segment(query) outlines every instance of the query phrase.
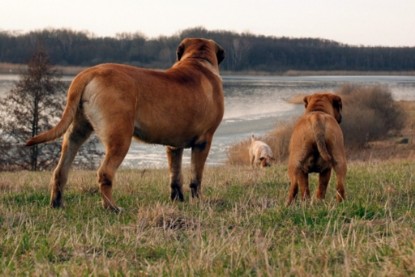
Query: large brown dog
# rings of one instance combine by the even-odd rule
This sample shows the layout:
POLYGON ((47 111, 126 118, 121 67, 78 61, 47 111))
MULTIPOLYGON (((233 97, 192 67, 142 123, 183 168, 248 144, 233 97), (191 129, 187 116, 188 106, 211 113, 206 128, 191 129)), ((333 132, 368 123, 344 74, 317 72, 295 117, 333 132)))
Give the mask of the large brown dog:
POLYGON ((104 208, 119 210, 112 198, 112 187, 115 173, 128 151, 133 137, 145 142, 166 145, 170 177, 171 199, 183 201, 181 165, 183 148, 191 148, 191 181, 190 185, 192 197, 199 197, 203 170, 210 148, 213 136, 222 119, 224 111, 224 98, 221 78, 219 74, 219 63, 224 59, 224 50, 212 40, 187 38, 183 40, 177 50, 177 61, 168 71, 158 71, 117 64, 103 64, 86 69, 75 77, 68 91, 67 103, 60 122, 52 129, 32 138, 27 142, 28 146, 53 140, 64 134, 61 157, 51 180, 51 207, 58 207, 62 205, 63 190, 66 183, 70 166, 81 144, 95 131, 105 147, 106 152, 105 157, 98 171, 98 179, 104 208))
POLYGON ((301 196, 303 200, 310 197, 308 178, 308 173, 315 172, 319 172, 319 184, 316 195, 317 199, 324 199, 331 174, 332 167, 335 170, 337 179, 337 193, 336 197, 339 202, 345 199, 344 183, 347 170, 346 160, 344 148, 343 135, 339 124, 341 121, 342 102, 340 97, 333 94, 326 93, 324 94, 313 94, 304 98, 306 110, 304 115, 300 117, 294 128, 291 138, 289 147, 290 153, 288 165, 288 173, 291 185, 290 186, 287 205, 290 205, 298 192, 298 187, 300 187, 301 196))

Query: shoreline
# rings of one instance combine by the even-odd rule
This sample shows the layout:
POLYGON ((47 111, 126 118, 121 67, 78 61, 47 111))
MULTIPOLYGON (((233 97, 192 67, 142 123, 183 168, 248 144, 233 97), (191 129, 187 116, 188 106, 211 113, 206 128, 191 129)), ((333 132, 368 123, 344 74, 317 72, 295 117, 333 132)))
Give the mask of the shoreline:
MULTIPOLYGON (((221 76, 232 76, 236 75, 253 76, 285 76, 289 77, 310 76, 386 76, 415 76, 415 70, 411 71, 371 71, 337 70, 288 70, 284 71, 277 71, 273 72, 265 71, 221 71, 221 76)), ((6 63, 0 62, 0 74, 19 74, 28 66, 25 64, 18 64, 6 63)), ((74 76, 83 70, 91 66, 73 66, 51 65, 56 69, 64 75, 74 76)))

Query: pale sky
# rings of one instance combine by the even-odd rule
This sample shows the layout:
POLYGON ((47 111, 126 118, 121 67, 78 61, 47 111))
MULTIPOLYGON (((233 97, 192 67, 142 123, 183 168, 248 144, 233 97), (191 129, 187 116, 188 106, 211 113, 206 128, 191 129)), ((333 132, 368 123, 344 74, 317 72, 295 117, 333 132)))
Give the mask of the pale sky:
POLYGON ((162 35, 170 36, 184 29, 195 27, 204 27, 209 30, 222 30, 240 33, 247 32, 254 34, 280 37, 283 36, 296 38, 307 37, 327 39, 353 45, 378 46, 415 46, 415 0, 247 0, 99 0, 0 0, 0 31, 10 31, 25 32, 47 28, 65 28, 77 31, 87 31, 99 36, 114 36, 118 33, 141 33, 149 38, 154 38, 162 35))

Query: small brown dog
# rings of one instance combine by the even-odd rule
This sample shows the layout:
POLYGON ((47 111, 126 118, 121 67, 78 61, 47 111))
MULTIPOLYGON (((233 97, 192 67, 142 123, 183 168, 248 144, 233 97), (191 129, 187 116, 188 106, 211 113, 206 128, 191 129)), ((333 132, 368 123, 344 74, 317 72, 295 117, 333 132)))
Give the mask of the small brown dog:
POLYGON ((112 197, 112 188, 116 171, 122 162, 128 151, 133 137, 145 142, 166 145, 170 177, 171 199, 183 201, 181 162, 184 148, 191 148, 191 178, 190 185, 192 197, 199 197, 204 166, 210 149, 213 136, 222 119, 224 111, 224 98, 221 78, 219 74, 219 65, 224 57, 224 49, 212 40, 187 38, 182 41, 177 50, 177 62, 169 69, 165 71, 145 69, 121 64, 102 64, 84 70, 75 77, 68 91, 67 103, 60 122, 52 129, 32 138, 27 142, 28 146, 53 140, 64 134, 60 159, 51 179, 51 207, 61 207, 64 187, 67 181, 69 169, 79 148, 94 130, 106 149, 105 157, 98 171, 98 176, 103 206, 108 209, 119 210, 112 197))
POLYGON ((271 161, 274 160, 272 151, 270 147, 265 142, 255 139, 254 135, 252 135, 251 138, 251 143, 249 147, 249 152, 250 162, 253 168, 254 167, 262 167, 262 168, 271 166, 271 161))
POLYGON ((305 106, 306 110, 304 115, 300 117, 294 128, 290 141, 289 152, 288 173, 291 185, 290 186, 287 205, 290 205, 296 196, 299 188, 303 200, 310 197, 308 178, 308 174, 312 172, 319 172, 319 184, 316 195, 317 199, 324 199, 331 174, 332 167, 336 173, 337 181, 337 193, 336 197, 338 202, 345 199, 344 183, 347 169, 343 138, 343 134, 339 125, 341 118, 342 102, 340 97, 336 95, 328 93, 321 93, 304 97, 305 106))

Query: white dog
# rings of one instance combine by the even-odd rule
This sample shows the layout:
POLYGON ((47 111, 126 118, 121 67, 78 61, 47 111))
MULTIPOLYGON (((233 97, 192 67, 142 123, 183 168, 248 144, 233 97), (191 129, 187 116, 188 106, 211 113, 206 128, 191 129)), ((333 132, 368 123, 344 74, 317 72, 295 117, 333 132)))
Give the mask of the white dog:
POLYGON ((254 167, 269 167, 271 164, 271 160, 274 160, 272 151, 270 147, 265 142, 258 140, 255 139, 254 135, 252 135, 251 138, 251 143, 249 147, 249 153, 251 165, 254 167))

